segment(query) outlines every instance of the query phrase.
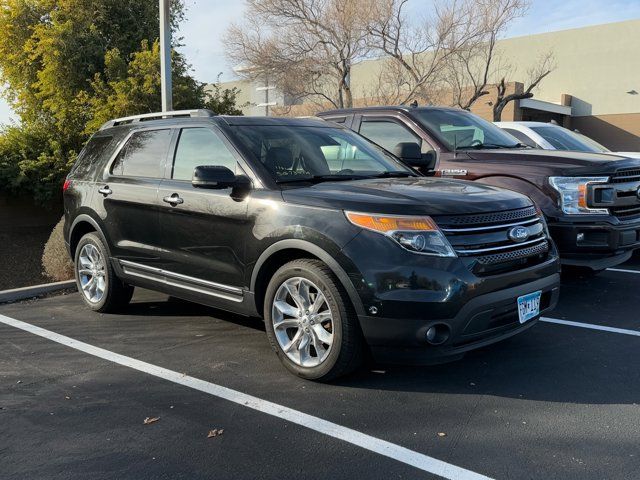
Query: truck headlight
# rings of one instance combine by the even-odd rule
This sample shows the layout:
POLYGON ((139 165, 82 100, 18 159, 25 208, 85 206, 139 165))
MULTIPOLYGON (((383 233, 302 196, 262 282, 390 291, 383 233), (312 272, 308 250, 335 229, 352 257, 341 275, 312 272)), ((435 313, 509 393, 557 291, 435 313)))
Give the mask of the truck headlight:
POLYGON ((605 208, 590 208, 587 204, 588 185, 598 183, 607 183, 610 177, 549 177, 550 184, 560 195, 560 205, 564 213, 572 215, 579 214, 609 214, 609 210, 605 208))
POLYGON ((390 238, 403 248, 411 252, 415 253, 445 257, 456 257, 456 253, 444 235, 437 226, 433 219, 427 216, 378 215, 352 212, 345 212, 347 219, 353 224, 362 228, 382 234, 390 238))

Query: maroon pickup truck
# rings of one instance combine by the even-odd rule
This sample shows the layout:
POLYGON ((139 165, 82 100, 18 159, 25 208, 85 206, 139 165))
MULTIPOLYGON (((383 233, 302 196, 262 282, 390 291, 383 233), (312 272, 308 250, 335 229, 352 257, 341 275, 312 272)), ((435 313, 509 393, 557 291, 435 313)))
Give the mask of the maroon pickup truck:
POLYGON ((467 111, 443 107, 369 107, 328 111, 318 114, 321 118, 341 124, 359 133, 425 174, 476 181, 513 190, 528 195, 545 214, 553 238, 558 246, 563 264, 588 268, 597 271, 625 262, 640 245, 640 160, 602 154, 532 149, 492 124, 467 111))

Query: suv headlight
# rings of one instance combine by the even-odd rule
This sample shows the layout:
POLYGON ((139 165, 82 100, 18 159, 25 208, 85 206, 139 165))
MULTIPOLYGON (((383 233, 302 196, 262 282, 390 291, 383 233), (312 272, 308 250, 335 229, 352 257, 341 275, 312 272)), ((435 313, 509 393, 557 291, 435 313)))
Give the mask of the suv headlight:
POLYGON ((560 205, 564 214, 609 214, 609 210, 605 208, 591 208, 587 206, 587 193, 589 184, 602 183, 607 183, 610 177, 550 177, 549 181, 551 185, 560 195, 560 205))
POLYGON ((437 226, 433 219, 427 216, 378 215, 352 212, 345 212, 347 219, 353 224, 362 228, 385 235, 393 240, 404 249, 414 253, 446 257, 457 257, 455 252, 446 238, 437 226))

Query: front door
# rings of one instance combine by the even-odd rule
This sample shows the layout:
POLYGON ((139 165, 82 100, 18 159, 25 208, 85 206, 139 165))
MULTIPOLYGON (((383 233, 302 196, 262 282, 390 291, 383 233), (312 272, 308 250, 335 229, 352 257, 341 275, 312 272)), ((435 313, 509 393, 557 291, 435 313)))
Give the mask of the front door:
POLYGON ((176 286, 202 294, 206 294, 231 300, 242 294, 244 274, 245 238, 252 232, 247 232, 247 199, 232 198, 231 188, 216 190, 197 188, 191 185, 192 175, 195 167, 203 165, 225 166, 237 174, 243 173, 238 154, 215 126, 181 128, 172 162, 170 162, 159 190, 159 198, 161 205, 159 219, 160 224, 163 274, 176 286))

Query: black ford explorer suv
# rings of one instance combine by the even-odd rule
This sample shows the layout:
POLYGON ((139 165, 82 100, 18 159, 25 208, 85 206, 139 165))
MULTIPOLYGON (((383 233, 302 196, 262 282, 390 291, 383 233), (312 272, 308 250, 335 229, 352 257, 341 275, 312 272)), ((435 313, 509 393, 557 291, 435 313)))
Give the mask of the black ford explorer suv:
POLYGON ((526 196, 506 190, 457 180, 420 177, 390 155, 349 130, 315 119, 286 119, 214 116, 211 112, 201 110, 131 117, 107 122, 89 141, 65 182, 65 238, 75 263, 77 284, 86 305, 97 312, 114 311, 129 302, 135 285, 245 315, 263 317, 270 342, 287 369, 304 378, 326 380, 355 370, 368 350, 385 359, 423 363, 446 357, 459 357, 463 352, 503 339, 529 328, 543 312, 555 306, 558 296, 558 258, 540 213, 526 196))
POLYGON ((498 127, 467 111, 444 107, 370 107, 330 111, 319 114, 321 118, 342 124, 399 156, 425 174, 470 180, 510 189, 528 195, 544 213, 564 264, 598 271, 625 262, 640 245, 640 160, 595 153, 538 150, 527 147, 498 127))

